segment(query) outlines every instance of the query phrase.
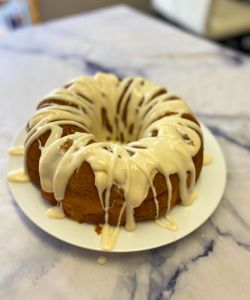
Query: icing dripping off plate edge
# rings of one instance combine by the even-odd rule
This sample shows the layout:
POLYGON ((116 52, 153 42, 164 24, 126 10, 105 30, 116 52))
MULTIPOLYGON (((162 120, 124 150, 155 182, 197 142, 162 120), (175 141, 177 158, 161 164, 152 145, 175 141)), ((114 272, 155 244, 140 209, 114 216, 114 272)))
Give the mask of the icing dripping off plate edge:
MULTIPOLYGON (((147 250, 166 245, 176 241, 186 236, 203 224, 211 215, 218 205, 222 197, 224 191, 226 180, 226 166, 223 154, 217 141, 210 131, 201 123, 204 136, 205 144, 205 153, 210 153, 213 157, 213 163, 203 168, 201 176, 194 189, 198 192, 198 198, 192 205, 187 207, 177 206, 170 212, 170 216, 176 221, 180 229, 177 231, 170 231, 155 224, 154 221, 138 223, 136 231, 130 233, 121 228, 116 246, 111 252, 130 252, 147 250)), ((65 242, 87 249, 101 251, 101 245, 100 236, 96 234, 92 224, 80 224, 69 219, 57 220, 48 218, 46 212, 50 205, 47 201, 42 198, 38 189, 29 182, 24 184, 16 184, 10 182, 9 185, 15 200, 26 216, 39 227, 51 235, 65 242)), ((12 171, 23 167, 23 157, 14 156, 10 156, 8 163, 8 171, 12 171)), ((13 141, 12 146, 19 145, 23 142, 26 130, 22 130, 13 141)))

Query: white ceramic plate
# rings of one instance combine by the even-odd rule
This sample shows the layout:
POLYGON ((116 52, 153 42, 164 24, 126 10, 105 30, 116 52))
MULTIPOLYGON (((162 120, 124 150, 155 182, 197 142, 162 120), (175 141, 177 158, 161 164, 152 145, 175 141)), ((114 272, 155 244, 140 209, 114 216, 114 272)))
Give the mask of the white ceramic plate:
MULTIPOLYGON (((146 250, 169 244, 189 234, 205 222, 214 211, 219 203, 223 194, 226 180, 226 168, 224 158, 221 150, 216 140, 209 130, 203 125, 202 127, 204 135, 205 145, 205 153, 209 153, 213 158, 213 163, 203 168, 201 176, 195 188, 198 193, 198 197, 192 205, 187 207, 177 206, 171 211, 170 215, 178 224, 180 229, 176 232, 165 229, 157 225, 153 221, 138 223, 136 231, 131 233, 121 228, 116 245, 113 252, 129 252, 146 250)), ((80 224, 69 219, 58 220, 56 219, 49 219, 46 214, 46 209, 51 206, 42 198, 39 190, 32 183, 10 183, 10 188, 17 203, 23 212, 39 227, 51 235, 63 241, 83 248, 102 251, 100 250, 101 238, 95 231, 93 225, 85 224, 80 224)), ((23 166, 23 157, 9 156, 8 169, 10 171, 18 169, 23 166)), ((13 143, 13 146, 22 145, 25 137, 25 132, 23 129, 17 136, 13 143)))

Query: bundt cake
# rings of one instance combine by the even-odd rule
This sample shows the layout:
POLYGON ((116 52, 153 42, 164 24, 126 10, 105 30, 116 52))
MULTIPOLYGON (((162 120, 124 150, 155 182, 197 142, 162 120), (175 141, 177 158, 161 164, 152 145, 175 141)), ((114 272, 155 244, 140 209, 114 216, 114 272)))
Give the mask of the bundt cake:
POLYGON ((110 74, 99 73, 92 77, 80 77, 61 88, 54 91, 41 101, 36 112, 27 125, 27 136, 25 144, 25 169, 31 180, 40 188, 43 195, 53 205, 60 204, 68 217, 79 222, 114 224, 123 225, 130 231, 135 230, 135 222, 156 219, 168 213, 178 202, 188 206, 195 181, 198 179, 202 167, 203 155, 203 141, 200 125, 185 102, 159 85, 150 82, 140 77, 120 79, 110 74))

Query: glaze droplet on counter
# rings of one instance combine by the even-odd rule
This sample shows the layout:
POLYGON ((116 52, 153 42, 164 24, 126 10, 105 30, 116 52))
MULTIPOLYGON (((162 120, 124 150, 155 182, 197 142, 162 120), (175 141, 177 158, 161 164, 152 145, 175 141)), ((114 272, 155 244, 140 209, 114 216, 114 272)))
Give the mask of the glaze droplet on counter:
POLYGON ((98 259, 98 264, 103 265, 107 263, 107 257, 105 256, 100 256, 98 259))

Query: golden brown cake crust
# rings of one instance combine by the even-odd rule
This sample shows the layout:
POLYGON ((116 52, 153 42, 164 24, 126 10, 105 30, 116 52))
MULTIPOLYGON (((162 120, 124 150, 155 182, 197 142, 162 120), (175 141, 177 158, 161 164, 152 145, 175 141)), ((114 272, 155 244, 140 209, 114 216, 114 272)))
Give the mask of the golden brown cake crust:
MULTIPOLYGON (((101 206, 95 183, 94 173, 88 163, 84 162, 80 168, 73 174, 68 183, 63 204, 65 214, 72 219, 81 223, 84 222, 96 224, 104 223, 104 212, 101 206)), ((38 141, 36 141, 29 147, 27 165, 28 173, 32 181, 40 187, 39 170, 39 159, 41 154, 38 141)), ((136 222, 155 219, 156 215, 156 210, 152 192, 150 188, 146 198, 138 208, 135 208, 135 218, 136 222)), ((153 181, 153 183, 157 193, 157 198, 159 202, 159 216, 165 215, 168 210, 168 194, 166 184, 163 175, 157 173, 153 181)), ((109 211, 109 224, 117 224, 121 208, 124 201, 123 191, 117 188, 117 186, 113 185, 111 191, 111 207, 109 211)), ((170 176, 172 188, 171 208, 180 202, 179 187, 179 180, 177 174, 174 174, 170 176)), ((193 158, 196 171, 196 180, 198 179, 202 168, 203 158, 203 143, 202 146, 197 154, 193 158)), ((42 195, 53 205, 58 204, 54 197, 53 193, 47 193, 41 189, 42 195)), ((80 131, 81 129, 73 126, 63 125, 64 131, 64 136, 65 136, 75 131, 80 131)), ((48 131, 39 138, 43 146, 45 144, 50 132, 48 131)), ((125 221, 125 214, 122 215, 121 225, 124 225, 125 221)), ((193 115, 187 118, 194 119, 193 115)))

